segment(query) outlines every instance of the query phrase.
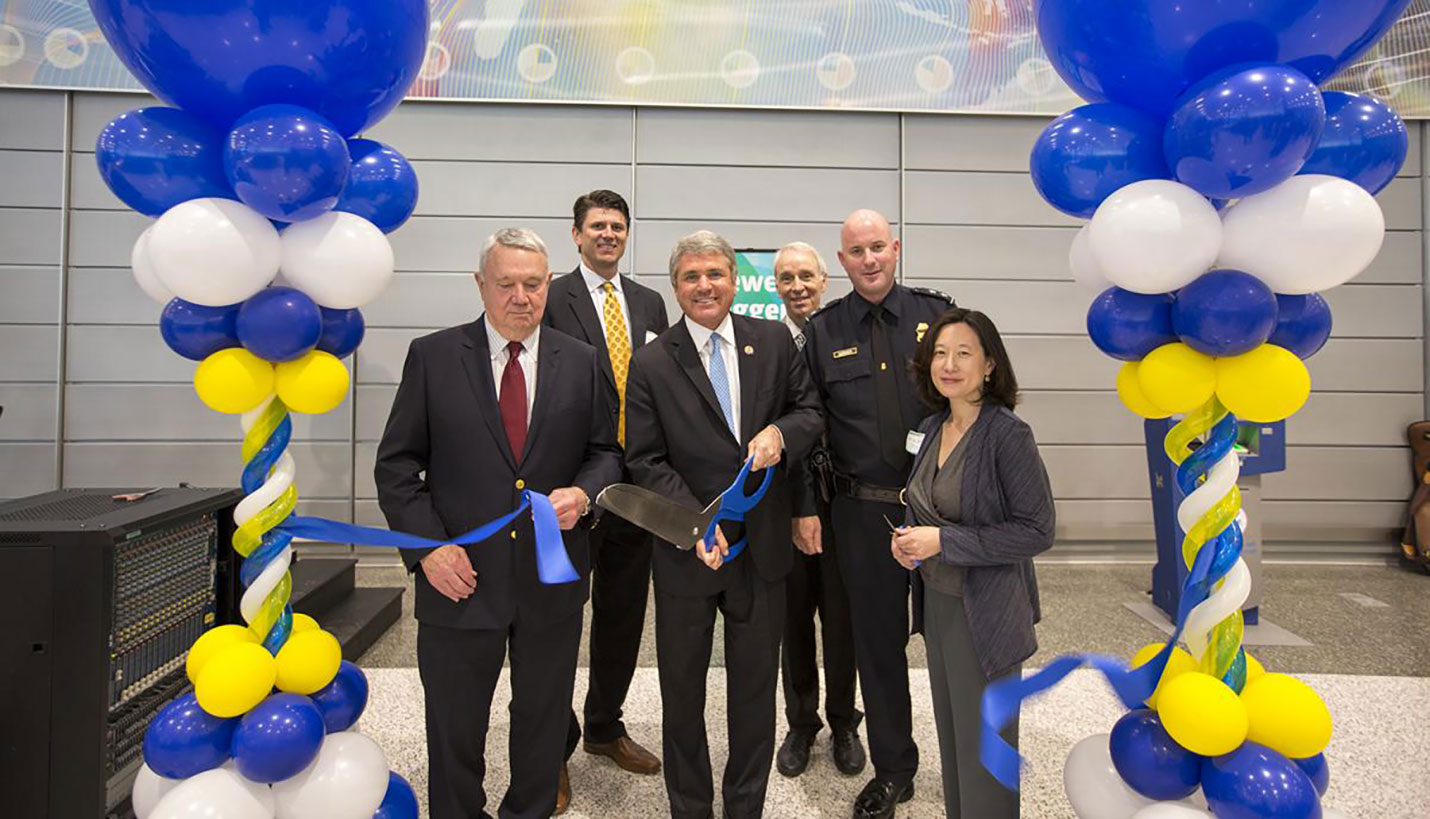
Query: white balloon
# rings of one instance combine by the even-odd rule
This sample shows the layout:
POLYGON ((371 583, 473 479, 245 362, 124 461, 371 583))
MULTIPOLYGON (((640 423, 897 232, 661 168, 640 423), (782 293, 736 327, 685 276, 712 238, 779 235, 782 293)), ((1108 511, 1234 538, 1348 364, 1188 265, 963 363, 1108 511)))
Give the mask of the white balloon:
POLYGON ((308 768, 291 778, 273 785, 277 819, 308 819, 320 816, 326 819, 370 819, 381 803, 386 793, 389 779, 387 761, 380 747, 371 739, 363 735, 349 732, 337 732, 326 736, 316 759, 308 768))
POLYGON ((185 780, 165 778, 154 772, 147 764, 143 764, 137 773, 131 793, 132 807, 138 819, 148 819, 163 797, 185 780))
POLYGON ((1159 802, 1146 806, 1133 815, 1132 819, 1202 819, 1215 815, 1209 811, 1195 806, 1185 801, 1178 801, 1174 802, 1159 802))
POLYGON ((349 309, 363 306, 381 293, 393 276, 395 261, 391 245, 382 231, 370 222, 351 213, 333 211, 311 219, 290 225, 281 235, 282 256, 281 267, 284 278, 319 304, 332 309, 349 309))
POLYGON ((1117 772, 1111 758, 1108 733, 1090 735, 1077 743, 1069 754, 1064 769, 1064 782, 1066 795, 1079 819, 1131 819, 1138 811, 1154 802, 1138 793, 1128 786, 1117 772))
POLYGON ((166 211, 150 229, 148 252, 159 281, 182 300, 209 306, 223 306, 242 302, 267 286, 277 273, 280 257, 279 234, 268 220, 242 203, 226 199, 206 198, 184 202, 166 211))
POLYGON ((148 815, 148 819, 273 819, 275 802, 271 789, 266 785, 250 782, 232 770, 222 767, 206 771, 181 781, 164 796, 148 815))
POLYGON ((1101 270, 1092 254, 1088 241, 1089 225, 1084 225, 1075 235, 1069 251, 1069 266, 1075 282, 1099 292, 1112 285, 1101 270))
POLYGON ((131 253, 131 266, 136 282, 149 297, 160 304, 166 306, 176 296, 159 281, 152 259, 149 254, 149 238, 153 228, 151 224, 136 240, 131 253))
POLYGON ((1171 292, 1187 284, 1209 269, 1216 259, 1222 243, 1222 223, 1215 209, 1207 199, 1188 186, 1168 180, 1142 180, 1118 189, 1097 208, 1088 227, 1089 249, 1099 268, 1111 283, 1128 290, 1148 294, 1171 292))
POLYGON ((1385 234, 1384 216, 1375 198, 1354 182, 1326 175, 1298 175, 1267 191, 1241 200, 1224 214, 1224 239, 1217 266, 1245 271, 1261 279, 1278 294, 1304 294, 1321 291, 1343 284, 1363 271, 1377 256, 1385 234))

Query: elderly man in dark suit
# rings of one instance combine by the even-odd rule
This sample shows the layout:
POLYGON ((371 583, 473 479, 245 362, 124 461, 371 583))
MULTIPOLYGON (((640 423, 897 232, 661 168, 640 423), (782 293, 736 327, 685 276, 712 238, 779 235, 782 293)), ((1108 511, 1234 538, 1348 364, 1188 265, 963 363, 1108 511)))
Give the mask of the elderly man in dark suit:
POLYGON ((579 581, 545 586, 538 578, 532 517, 525 514, 485 542, 402 553, 415 578, 419 669, 424 688, 429 765, 429 807, 432 818, 485 816, 484 754, 492 697, 508 650, 511 660, 510 786, 499 808, 500 817, 549 818, 555 807, 589 575, 587 532, 591 499, 622 474, 612 410, 615 397, 591 346, 540 327, 551 275, 544 243, 529 230, 503 229, 488 239, 476 278, 486 310, 481 319, 413 340, 377 456, 375 474, 381 507, 392 529, 444 541, 513 510, 525 489, 549 494, 579 581))
MULTIPOLYGON (((655 291, 619 274, 619 263, 626 249, 630 210, 624 198, 611 190, 594 190, 574 201, 572 237, 581 258, 576 270, 553 280, 545 324, 595 347, 603 375, 620 398, 616 417, 621 444, 625 443, 625 395, 630 356, 648 340, 668 329, 665 301, 655 291)), ((625 770, 640 774, 659 773, 660 760, 630 737, 622 720, 622 709, 636 667, 650 589, 652 535, 616 516, 605 516, 590 534, 592 582, 589 685, 584 706, 584 747, 587 752, 608 757, 625 770)), ((567 743, 567 759, 582 738, 582 729, 573 709, 567 743)), ((558 800, 557 814, 564 812, 569 800, 569 779, 563 779, 564 789, 558 800)))
POLYGON ((729 758, 723 778, 723 813, 729 817, 761 817, 774 747, 775 690, 785 595, 784 579, 792 566, 790 485, 781 462, 803 459, 824 429, 814 388, 789 332, 776 322, 733 315, 735 256, 728 242, 707 230, 680 239, 670 256, 669 274, 685 318, 634 355, 627 391, 627 465, 635 482, 693 509, 703 509, 728 487, 748 458, 754 470, 780 468, 763 501, 748 514, 740 531, 717 531, 714 543, 657 544, 654 559, 657 648, 662 700, 664 769, 672 817, 712 817, 713 787, 704 716, 706 681, 717 611, 723 615, 728 706, 729 758), (743 535, 749 539, 745 555, 725 566, 728 544, 743 535))

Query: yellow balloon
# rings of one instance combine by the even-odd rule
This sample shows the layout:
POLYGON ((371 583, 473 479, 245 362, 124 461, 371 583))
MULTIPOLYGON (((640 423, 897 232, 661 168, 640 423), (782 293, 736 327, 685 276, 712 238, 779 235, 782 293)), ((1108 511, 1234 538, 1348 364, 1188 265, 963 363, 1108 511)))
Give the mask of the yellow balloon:
POLYGON ((1241 745, 1247 737, 1248 725, 1247 709, 1233 691, 1218 679, 1201 672, 1194 671, 1182 674, 1167 682, 1158 696, 1158 713, 1167 732, 1179 745, 1194 753, 1206 756, 1215 756, 1231 752, 1241 745))
POLYGON ((349 373, 340 360, 326 352, 314 350, 295 360, 278 364, 276 368, 276 388, 279 398, 293 411, 308 414, 323 414, 337 407, 347 395, 349 383, 349 373))
POLYGON ((1250 683, 1253 680, 1267 673, 1263 664, 1250 654, 1246 652, 1245 656, 1246 664, 1246 683, 1250 683))
MULTIPOLYGON (((1179 647, 1174 647, 1157 686, 1152 695, 1145 701, 1148 707, 1156 710, 1158 697, 1168 682, 1182 674, 1198 670, 1198 663, 1187 651, 1179 647)), ((1139 650, 1132 659, 1130 667, 1137 668, 1146 663, 1162 649, 1163 643, 1151 643, 1139 650)))
POLYGON ((1154 404, 1143 392, 1137 378, 1139 362, 1125 362, 1119 370, 1116 379, 1116 389, 1119 397, 1125 406, 1140 417, 1152 419, 1164 418, 1171 414, 1154 404))
POLYGON ((317 629, 319 628, 317 621, 312 617, 306 614, 300 613, 294 613, 293 617, 291 634, 295 634, 317 629))
POLYGON ((1266 673, 1245 685, 1241 696, 1248 718, 1247 739, 1265 745, 1292 759, 1314 756, 1326 748, 1332 733, 1332 721, 1325 703, 1312 688, 1294 677, 1277 673, 1266 673))
POLYGON ((277 675, 276 684, 280 691, 307 695, 314 693, 329 684, 337 674, 342 658, 341 647, 336 637, 320 628, 291 635, 277 655, 277 675))
POLYGON ((1155 405, 1170 414, 1187 412, 1204 404, 1215 395, 1217 384, 1217 373, 1214 359, 1193 349, 1184 343, 1177 342, 1158 347, 1142 359, 1137 369, 1137 380, 1144 396, 1155 405))
POLYGON ((1264 344, 1242 355, 1216 359, 1217 395, 1228 410, 1241 419, 1259 423, 1269 423, 1287 418, 1299 410, 1309 397, 1311 386, 1309 373, 1304 363, 1292 352, 1276 345, 1264 344))
POLYGON ((196 683, 203 668, 214 656, 229 646, 240 643, 259 643, 258 637, 246 626, 229 624, 218 626, 204 633, 192 644, 186 659, 186 673, 190 681, 196 683))
POLYGON ((274 369, 272 365, 242 348, 230 348, 211 354, 200 363, 194 375, 194 387, 200 399, 213 410, 229 414, 239 414, 253 409, 274 391, 274 369))
POLYGON ((277 664, 273 656, 259 643, 235 643, 216 653, 204 666, 195 683, 195 696, 202 709, 213 716, 224 718, 239 716, 253 708, 271 693, 277 673, 277 664))

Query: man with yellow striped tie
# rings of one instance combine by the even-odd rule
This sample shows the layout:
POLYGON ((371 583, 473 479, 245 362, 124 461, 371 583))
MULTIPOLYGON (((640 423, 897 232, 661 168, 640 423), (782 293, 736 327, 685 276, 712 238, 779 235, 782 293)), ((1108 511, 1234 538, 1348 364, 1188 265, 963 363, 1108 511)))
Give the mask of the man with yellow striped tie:
MULTIPOLYGON (((596 190, 579 197, 574 203, 572 236, 581 257, 577 269, 552 281, 544 323, 596 348, 603 373, 612 381, 620 398, 618 423, 621 443, 625 444, 625 390, 631 353, 669 328, 665 305, 659 293, 617 272, 627 244, 630 220, 628 203, 614 191, 596 190)), ((609 757, 625 770, 642 775, 660 772, 660 759, 630 738, 622 721, 622 708, 633 676, 643 629, 651 575, 652 536, 615 515, 604 515, 591 532, 592 578, 589 687, 584 706, 584 748, 587 752, 609 757)), ((563 766, 556 813, 563 813, 570 801, 570 780, 563 766)), ((573 708, 566 755, 569 760, 583 734, 573 708)))

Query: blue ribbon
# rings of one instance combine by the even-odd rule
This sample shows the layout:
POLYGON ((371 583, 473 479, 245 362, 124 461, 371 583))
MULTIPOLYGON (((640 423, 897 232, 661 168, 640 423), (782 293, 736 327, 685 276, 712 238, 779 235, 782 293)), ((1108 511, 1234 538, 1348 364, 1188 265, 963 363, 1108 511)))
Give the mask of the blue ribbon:
POLYGON ((565 548, 556 514, 549 498, 543 494, 527 490, 523 492, 520 505, 510 513, 480 526, 455 538, 436 540, 391 530, 373 528, 315 517, 291 516, 273 530, 288 536, 330 542, 412 549, 433 548, 448 544, 469 545, 486 541, 499 532, 525 511, 531 510, 535 533, 538 576, 543 584, 559 584, 577 581, 581 578, 571 563, 565 548))

